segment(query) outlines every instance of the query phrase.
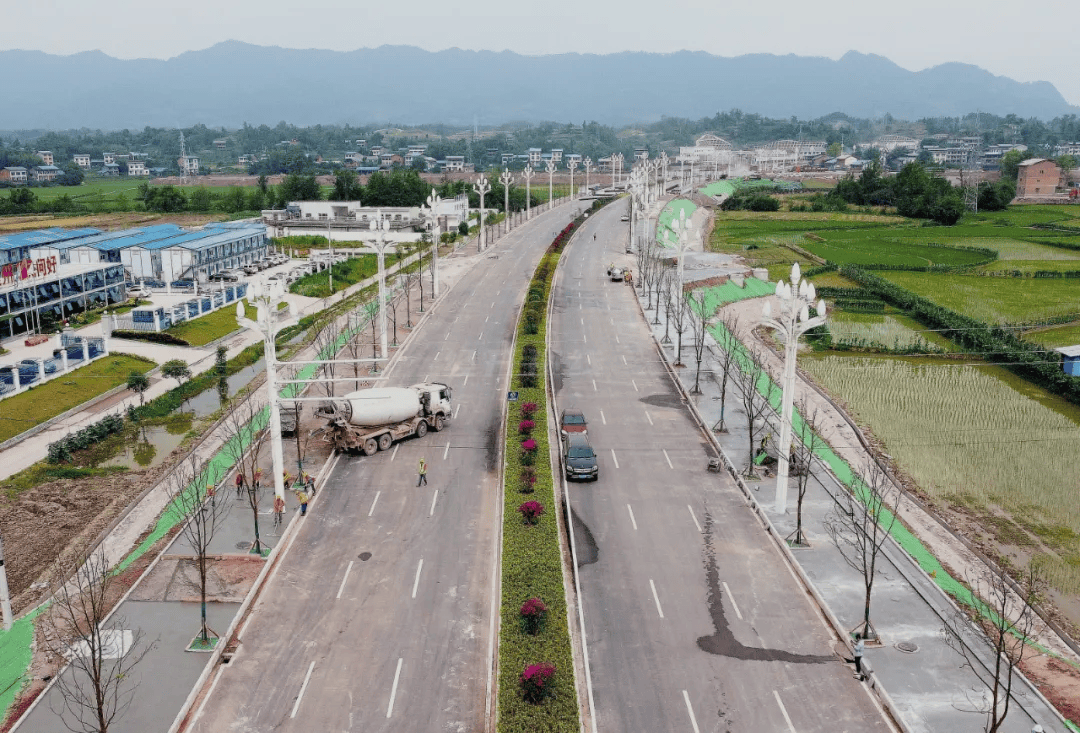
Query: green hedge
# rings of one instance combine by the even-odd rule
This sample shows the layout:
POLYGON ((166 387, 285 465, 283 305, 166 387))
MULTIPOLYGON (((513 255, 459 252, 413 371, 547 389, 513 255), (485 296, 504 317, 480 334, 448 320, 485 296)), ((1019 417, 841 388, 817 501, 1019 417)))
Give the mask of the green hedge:
POLYGON ((189 342, 170 333, 164 332, 141 331, 125 330, 116 330, 111 333, 113 337, 131 340, 140 340, 155 343, 184 346, 191 346, 189 342))
MULTIPOLYGON (((575 690, 572 646, 568 627, 557 514, 562 511, 555 499, 553 470, 549 460, 547 401, 544 380, 532 376, 545 374, 546 310, 528 307, 518 321, 512 384, 519 392, 519 402, 513 403, 507 415, 504 475, 504 500, 501 621, 499 645, 498 730, 502 733, 576 733, 580 730, 579 709, 575 690), (522 452, 523 436, 518 433, 523 404, 532 402, 538 406, 531 418, 535 424, 530 436, 537 443, 533 492, 521 492, 522 452), (552 695, 538 705, 525 701, 519 676, 529 664, 552 663, 557 670, 551 683, 552 695), (542 631, 535 637, 524 632, 520 614, 522 603, 537 596, 549 607, 542 631), (517 508, 526 501, 538 501, 546 510, 537 525, 527 526, 517 508), (524 370, 526 348, 535 351, 531 368, 524 370), (539 311, 538 320, 526 319, 525 313, 539 311)), ((560 233, 542 258, 530 285, 527 303, 545 305, 561 250, 585 216, 581 216, 560 233)), ((596 210, 609 201, 596 201, 590 211, 596 210)))

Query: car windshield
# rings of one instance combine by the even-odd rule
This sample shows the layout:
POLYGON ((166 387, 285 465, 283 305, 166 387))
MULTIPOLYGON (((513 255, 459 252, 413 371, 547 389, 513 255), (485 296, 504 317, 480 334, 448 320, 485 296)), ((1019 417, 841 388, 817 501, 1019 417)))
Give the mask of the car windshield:
POLYGON ((593 457, 593 451, 588 447, 582 446, 584 447, 571 447, 568 452, 568 458, 589 458, 593 457))
POLYGON ((584 425, 586 422, 583 415, 579 414, 564 414, 563 423, 569 425, 584 425))

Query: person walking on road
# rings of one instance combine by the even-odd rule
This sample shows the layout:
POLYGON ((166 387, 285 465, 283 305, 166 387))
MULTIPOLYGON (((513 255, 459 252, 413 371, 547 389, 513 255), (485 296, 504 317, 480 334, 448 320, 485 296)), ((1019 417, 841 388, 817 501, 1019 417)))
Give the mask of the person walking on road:
POLYGON ((275 496, 273 507, 274 519, 274 527, 280 527, 283 522, 283 516, 285 508, 285 502, 282 496, 275 496))
POLYGON ((237 499, 242 498, 243 493, 243 489, 245 485, 245 479, 244 475, 241 471, 237 471, 235 477, 235 483, 237 499))
POLYGON ((306 490, 312 498, 315 496, 316 489, 314 477, 309 474, 305 472, 303 475, 303 481, 306 490))
POLYGON ((210 501, 212 507, 216 507, 216 487, 214 483, 209 483, 206 488, 206 494, 210 501))
POLYGON ((305 492, 301 490, 296 490, 296 497, 300 505, 301 512, 301 516, 306 516, 309 498, 305 492))
POLYGON ((256 468, 253 473, 252 481, 253 483, 253 489, 256 493, 261 489, 261 482, 262 472, 261 468, 256 468))
POLYGON ((857 678, 861 681, 863 679, 862 666, 862 661, 864 650, 864 641, 861 635, 857 635, 855 643, 853 647, 853 654, 856 673, 857 678))
POLYGON ((419 460, 418 469, 418 481, 417 485, 418 487, 422 484, 427 486, 427 466, 426 461, 422 456, 419 460))

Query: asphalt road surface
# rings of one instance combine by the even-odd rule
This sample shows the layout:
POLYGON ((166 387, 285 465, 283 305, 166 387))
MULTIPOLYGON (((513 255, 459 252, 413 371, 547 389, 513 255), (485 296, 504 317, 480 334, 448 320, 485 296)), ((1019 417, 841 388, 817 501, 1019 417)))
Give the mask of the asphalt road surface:
POLYGON ((247 627, 242 627, 239 652, 222 672, 192 730, 208 733, 222 731, 479 731, 484 730, 490 665, 493 580, 499 533, 499 439, 511 345, 517 313, 529 278, 552 236, 572 218, 575 208, 566 204, 513 231, 468 272, 418 330, 390 374, 389 386, 406 385, 421 381, 443 381, 452 387, 456 415, 444 431, 405 441, 374 457, 341 457, 284 560, 270 580, 247 627), (422 456, 428 461, 428 485, 417 487, 417 463, 422 456))
MULTIPOLYGON (((627 205, 617 202, 590 218, 569 250, 558 275, 550 340, 558 406, 582 408, 599 462, 599 480, 569 486, 598 731, 769 731, 830 733, 889 730, 878 709, 853 676, 853 669, 834 654, 834 637, 727 475, 706 472, 710 451, 659 359, 630 288, 605 277, 608 263, 634 265, 624 252, 628 225, 618 222, 627 205)), ((693 369, 692 333, 684 333, 684 361, 693 369)))

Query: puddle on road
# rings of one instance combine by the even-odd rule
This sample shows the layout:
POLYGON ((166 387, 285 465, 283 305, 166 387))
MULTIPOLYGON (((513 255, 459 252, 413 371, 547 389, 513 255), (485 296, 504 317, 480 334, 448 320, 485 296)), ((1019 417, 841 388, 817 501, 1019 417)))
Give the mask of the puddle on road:
POLYGON ((598 562, 598 548, 594 537, 587 525, 579 518, 572 508, 570 511, 578 562, 578 568, 598 562))

